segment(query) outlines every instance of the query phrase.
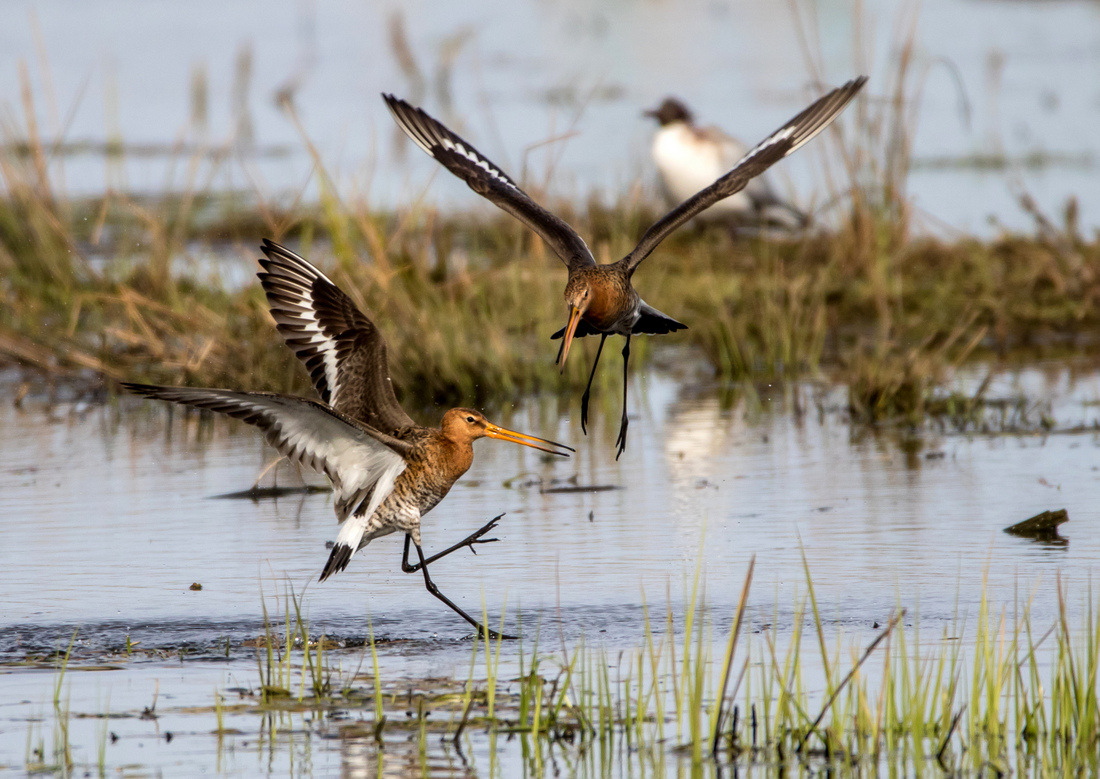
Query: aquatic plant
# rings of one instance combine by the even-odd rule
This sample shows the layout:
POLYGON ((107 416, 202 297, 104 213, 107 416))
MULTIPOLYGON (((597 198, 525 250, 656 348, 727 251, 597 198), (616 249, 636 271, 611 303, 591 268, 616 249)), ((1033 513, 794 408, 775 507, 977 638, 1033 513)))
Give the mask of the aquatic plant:
POLYGON ((661 630, 652 625, 646 607, 643 646, 613 655, 583 639, 557 652, 541 651, 537 633, 529 650, 521 640, 508 664, 519 672, 502 678, 501 640, 473 640, 467 680, 382 680, 372 631, 369 643, 375 667, 367 680, 357 674, 342 687, 304 686, 295 701, 269 690, 274 666, 285 680, 296 666, 304 680, 317 674, 310 664, 331 662, 336 652, 310 658, 309 647, 317 643, 295 605, 283 613, 294 622, 294 642, 268 630, 258 651, 275 659, 263 668, 256 711, 359 711, 363 728, 378 744, 412 735, 422 747, 431 732, 455 743, 496 734, 529 738, 524 752, 540 772, 547 748, 582 756, 592 750, 608 756, 623 748, 662 765, 670 756, 697 765, 784 765, 790 763, 848 769, 896 766, 919 771, 934 765, 943 770, 1068 770, 1100 767, 1094 746, 1100 738, 1100 700, 1096 691, 1100 663, 1100 625, 1090 601, 1082 618, 1074 622, 1063 597, 1055 624, 1036 640, 1028 604, 1019 606, 1016 616, 995 616, 984 594, 972 631, 961 618, 938 638, 928 642, 899 608, 862 648, 838 632, 833 646, 827 639, 828 624, 819 610, 808 561, 804 557, 805 592, 796 605, 790 634, 781 633, 776 619, 747 633, 753 565, 751 561, 728 630, 724 653, 715 657, 712 632, 722 619, 705 602, 697 569, 680 614, 668 607, 661 630))

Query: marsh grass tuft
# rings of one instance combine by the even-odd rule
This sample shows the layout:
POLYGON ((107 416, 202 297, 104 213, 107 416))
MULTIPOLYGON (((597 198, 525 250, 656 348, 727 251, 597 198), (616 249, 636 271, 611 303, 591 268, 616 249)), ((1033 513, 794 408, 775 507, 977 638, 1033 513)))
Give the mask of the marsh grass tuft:
MULTIPOLYGON (((526 757, 536 767, 552 753, 613 755, 624 749, 655 766, 669 757, 696 765, 799 765, 867 770, 894 765, 908 771, 982 771, 994 766, 1001 770, 1056 772, 1100 769, 1095 745, 1100 738, 1100 702, 1096 690, 1100 665, 1100 625, 1090 596, 1080 616, 1061 597, 1056 622, 1036 638, 1028 603, 1010 616, 983 597, 973 626, 959 620, 930 642, 900 609, 864 643, 835 630, 819 609, 808 562, 804 560, 805 594, 799 598, 790 627, 781 632, 775 617, 762 624, 749 605, 751 562, 726 635, 724 654, 713 655, 719 617, 706 605, 698 574, 690 580, 682 613, 669 607, 658 629, 645 614, 643 645, 635 650, 609 652, 582 639, 553 653, 520 642, 513 657, 502 656, 500 641, 472 640, 468 679, 382 680, 373 633, 368 640, 374 668, 369 675, 352 674, 340 685, 299 684, 298 695, 290 695, 290 679, 333 679, 340 650, 311 655, 307 648, 316 645, 292 598, 283 604, 280 628, 266 632, 255 711, 336 713, 345 737, 361 735, 374 741, 413 739, 423 755, 434 735, 456 745, 475 736, 521 736, 526 757)), ((234 715, 249 713, 248 703, 235 708, 234 715)))
MULTIPOLYGON (((181 144, 177 169, 187 171, 182 192, 161 197, 134 198, 119 191, 123 155, 134 153, 115 132, 104 196, 72 200, 63 194, 63 148, 43 137, 36 121, 36 97, 26 67, 19 69, 22 109, 0 129, 0 273, 0 354, 63 376, 89 370, 108 378, 309 393, 306 377, 281 347, 257 284, 235 285, 218 280, 221 266, 248 279, 261 237, 288 242, 333 277, 376 322, 389 342, 394 380, 412 406, 446 403, 503 404, 521 393, 579 388, 586 377, 584 359, 555 371, 549 335, 563 323, 563 272, 540 241, 511 217, 444 213, 418 204, 395 212, 378 210, 362 195, 344 192, 299 119, 290 86, 279 102, 313 160, 319 194, 315 202, 275 201, 267 192, 222 193, 201 184, 195 172, 211 151, 206 128, 206 72, 194 74, 190 142, 181 144), (209 271, 196 270, 196 257, 215 258, 209 271)), ((1020 206, 1035 219, 1036 235, 942 241, 917 235, 907 190, 915 129, 929 67, 917 65, 916 8, 900 15, 890 61, 877 67, 874 87, 818 142, 829 198, 817 230, 795 239, 768 235, 737 241, 721 230, 682 230, 667 241, 637 280, 640 293, 691 327, 674 342, 691 345, 722 381, 769 380, 822 375, 850 386, 849 410, 856 421, 918 424, 931 415, 959 427, 977 425, 984 398, 944 392, 954 369, 968 360, 1084 354, 1100 321, 1100 239, 1082 237, 1072 202, 1059 223, 1021 194, 1020 206)), ((548 203, 585 236, 597 257, 613 260, 627 251, 660 211, 634 188, 616 203, 548 203)), ((812 5, 793 5, 808 72, 816 83, 828 83, 812 5)), ((242 49, 237 65, 238 141, 248 142, 246 99, 250 54, 242 49)), ((868 20, 857 3, 853 27, 856 72, 870 72, 868 20)), ((392 47, 404 72, 420 74, 398 21, 392 47)), ((464 31, 440 55, 444 86, 464 31)), ((642 339, 635 352, 644 363, 660 340, 642 339)), ((596 379, 612 395, 615 371, 603 371, 596 379)))
MULTIPOLYGON (((242 195, 207 191, 192 178, 184 193, 140 200, 111 189, 97 199, 68 199, 55 181, 62 167, 34 121, 35 99, 24 71, 22 124, 10 120, 0 141, 0 273, 0 353, 56 374, 76 375, 89 369, 106 378, 309 393, 307 380, 275 335, 257 283, 229 284, 222 278, 250 278, 261 237, 287 242, 329 273, 377 323, 389 342, 395 381, 411 404, 505 402, 521 393, 579 388, 586 377, 583 359, 558 374, 548 336, 562 324, 564 273, 537 238, 508 216, 450 215, 422 205, 391 213, 339 192, 320 154, 303 130, 302 142, 313 156, 321 186, 317 202, 275 204, 259 192, 242 195), (213 258, 204 272, 198 258, 213 258)), ((913 237, 904 185, 910 166, 910 134, 923 76, 912 67, 913 41, 903 38, 885 94, 871 95, 852 111, 853 133, 825 135, 841 168, 827 171, 835 204, 818 230, 796 239, 771 236, 736 241, 722 231, 684 230, 668 239, 637 280, 641 294, 690 326, 675 343, 692 345, 721 380, 768 379, 823 375, 851 386, 851 410, 856 419, 913 421, 950 412, 935 400, 954 369, 968 359, 1081 354, 1100 321, 1100 240, 1082 237, 1070 208, 1062 225, 1029 206, 1037 225, 1035 237, 1005 236, 989 241, 913 237)), ((613 258, 627 252, 658 210, 632 193, 616 204, 549 204, 577 227, 599 257, 613 258)), ((644 362, 661 340, 644 338, 636 352, 644 362)), ((611 392, 615 371, 596 377, 611 392)))

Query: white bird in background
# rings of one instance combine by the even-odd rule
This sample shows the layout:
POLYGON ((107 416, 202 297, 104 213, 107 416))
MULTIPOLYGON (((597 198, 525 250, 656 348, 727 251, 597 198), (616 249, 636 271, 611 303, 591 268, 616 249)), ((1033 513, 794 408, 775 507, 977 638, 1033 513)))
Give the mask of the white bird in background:
MULTIPOLYGON (((680 100, 669 96, 656 108, 645 112, 646 116, 656 119, 660 126, 653 139, 651 153, 659 172, 664 195, 670 204, 680 203, 711 183, 734 166, 748 152, 748 147, 716 127, 696 127, 692 113, 680 100)), ((810 220, 802 211, 779 197, 765 175, 759 175, 750 181, 743 189, 713 205, 696 218, 707 221, 725 221, 737 226, 765 225, 794 230, 804 228, 810 220)))

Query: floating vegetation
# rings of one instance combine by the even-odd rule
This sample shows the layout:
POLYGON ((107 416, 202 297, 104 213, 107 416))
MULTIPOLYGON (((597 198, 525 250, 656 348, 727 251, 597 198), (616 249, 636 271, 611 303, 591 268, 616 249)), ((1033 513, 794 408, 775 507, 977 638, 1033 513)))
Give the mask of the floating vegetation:
POLYGON ((1020 155, 1011 156, 1003 152, 979 152, 965 156, 933 156, 917 158, 913 162, 913 168, 919 170, 960 170, 1001 171, 1011 169, 1023 169, 1044 170, 1056 167, 1063 167, 1077 169, 1087 169, 1095 166, 1096 161, 1093 155, 1086 153, 1073 154, 1037 150, 1020 155))

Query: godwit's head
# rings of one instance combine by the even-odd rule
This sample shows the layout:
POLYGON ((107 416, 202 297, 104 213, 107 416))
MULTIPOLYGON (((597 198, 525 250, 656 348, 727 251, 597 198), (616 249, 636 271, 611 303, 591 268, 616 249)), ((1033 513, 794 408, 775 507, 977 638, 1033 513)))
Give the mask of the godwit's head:
POLYGON ((563 341, 558 362, 563 370, 578 324, 592 303, 593 290, 587 279, 578 275, 570 278, 566 286, 564 295, 565 301, 569 309, 569 320, 563 337, 563 341))
POLYGON ((445 413, 441 426, 444 435, 451 440, 463 444, 468 444, 479 438, 488 437, 520 444, 538 449, 555 455, 566 456, 575 450, 565 445, 503 428, 488 421, 480 411, 466 408, 453 408, 445 413))

